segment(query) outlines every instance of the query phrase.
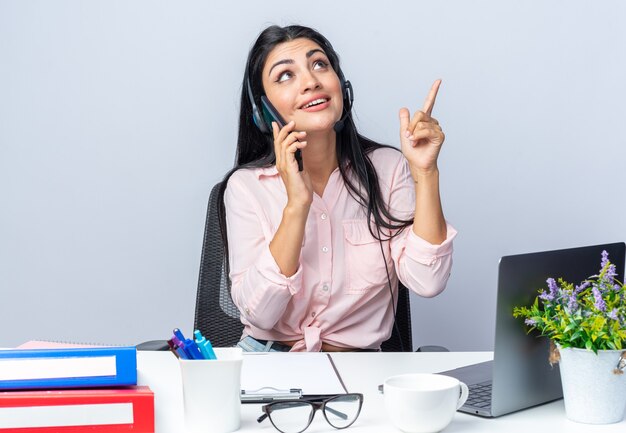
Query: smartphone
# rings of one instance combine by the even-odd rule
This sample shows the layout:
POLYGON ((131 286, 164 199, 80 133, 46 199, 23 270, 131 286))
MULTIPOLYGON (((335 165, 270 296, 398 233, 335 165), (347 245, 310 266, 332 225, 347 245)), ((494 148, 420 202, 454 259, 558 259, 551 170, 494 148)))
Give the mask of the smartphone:
MULTIPOLYGON (((265 95, 261 96, 262 112, 264 118, 267 122, 270 129, 272 120, 278 124, 279 128, 283 128, 286 123, 275 108, 267 98, 265 95)), ((303 163, 301 151, 300 149, 297 149, 294 156, 298 164, 299 171, 303 171, 303 163)))

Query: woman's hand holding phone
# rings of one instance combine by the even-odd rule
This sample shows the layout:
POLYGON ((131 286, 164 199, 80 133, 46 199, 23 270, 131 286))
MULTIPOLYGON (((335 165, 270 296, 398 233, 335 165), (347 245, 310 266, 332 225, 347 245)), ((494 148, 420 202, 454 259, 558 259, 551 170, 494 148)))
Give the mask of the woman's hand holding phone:
POLYGON ((298 163, 295 157, 296 150, 305 148, 307 144, 305 131, 295 131, 295 122, 291 121, 281 128, 279 126, 277 122, 272 122, 272 127, 276 159, 276 167, 286 187, 288 198, 288 206, 303 207, 309 208, 313 198, 313 188, 311 180, 308 174, 303 171, 299 171, 298 163))

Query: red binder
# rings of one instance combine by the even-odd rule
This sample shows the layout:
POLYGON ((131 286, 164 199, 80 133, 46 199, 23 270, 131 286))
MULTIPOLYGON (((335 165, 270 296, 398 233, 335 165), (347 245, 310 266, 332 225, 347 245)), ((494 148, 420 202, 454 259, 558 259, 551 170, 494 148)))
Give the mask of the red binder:
POLYGON ((80 432, 107 433, 115 432, 154 433, 154 393, 144 385, 124 388, 60 390, 8 391, 0 392, 0 432, 5 433, 76 433, 80 432))

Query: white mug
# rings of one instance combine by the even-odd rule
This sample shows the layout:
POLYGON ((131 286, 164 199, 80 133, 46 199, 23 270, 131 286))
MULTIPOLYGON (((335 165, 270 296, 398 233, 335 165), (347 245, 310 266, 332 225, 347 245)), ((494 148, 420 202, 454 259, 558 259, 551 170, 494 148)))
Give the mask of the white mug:
POLYGON ((217 360, 179 360, 182 377, 186 433, 226 433, 235 431, 240 428, 241 415, 240 400, 241 384, 242 350, 236 346, 232 348, 214 348, 217 360))
POLYGON ((406 374, 387 378, 384 383, 384 396, 386 411, 394 426, 406 433, 432 433, 441 431, 451 422, 456 412, 466 401, 469 393, 467 385, 455 378, 437 374, 406 374))

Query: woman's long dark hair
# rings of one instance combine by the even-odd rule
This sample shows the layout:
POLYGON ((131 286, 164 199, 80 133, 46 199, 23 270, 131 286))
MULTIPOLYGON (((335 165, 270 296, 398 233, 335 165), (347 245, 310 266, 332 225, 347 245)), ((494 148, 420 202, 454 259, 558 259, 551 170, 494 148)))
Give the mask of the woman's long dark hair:
MULTIPOLYGON (((272 134, 265 134, 254 124, 252 105, 248 91, 249 81, 255 103, 260 108, 260 99, 264 92, 262 84, 262 71, 267 57, 276 45, 299 38, 308 39, 318 44, 324 51, 336 73, 342 77, 338 56, 330 43, 323 35, 308 27, 293 25, 288 27, 270 26, 261 33, 249 53, 242 88, 238 138, 235 166, 225 175, 220 187, 218 197, 218 209, 219 221, 225 252, 225 269, 228 276, 228 243, 226 233, 226 221, 224 195, 228 180, 233 173, 239 169, 269 167, 275 164, 274 144, 272 134)), ((394 217, 389 211, 383 200, 376 171, 368 155, 374 150, 383 147, 395 148, 377 143, 359 134, 348 110, 349 102, 344 99, 345 124, 343 129, 337 133, 336 148, 339 170, 351 196, 366 209, 368 221, 373 221, 375 228, 369 223, 370 232, 376 239, 385 240, 397 235, 401 230, 412 224, 413 220, 404 220, 394 217), (387 233, 384 237, 381 229, 385 229, 387 233)))

